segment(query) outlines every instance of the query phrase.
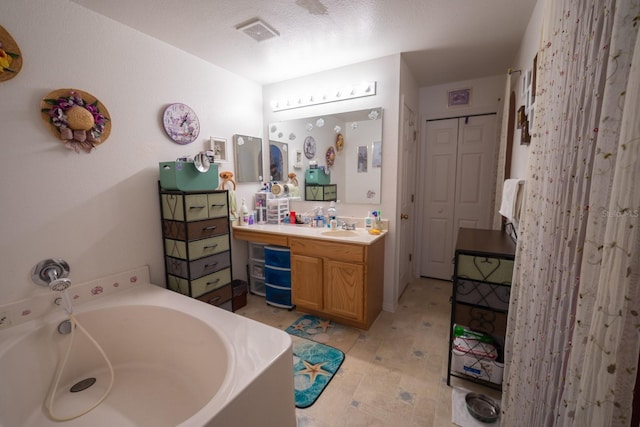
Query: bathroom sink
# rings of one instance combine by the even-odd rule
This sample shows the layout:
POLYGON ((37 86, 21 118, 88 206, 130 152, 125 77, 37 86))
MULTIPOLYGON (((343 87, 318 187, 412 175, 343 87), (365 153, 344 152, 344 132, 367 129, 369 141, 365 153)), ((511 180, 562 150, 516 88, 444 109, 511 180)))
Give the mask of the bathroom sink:
POLYGON ((336 237, 354 237, 358 236, 358 233, 354 230, 331 230, 327 231, 321 232, 322 235, 336 237))

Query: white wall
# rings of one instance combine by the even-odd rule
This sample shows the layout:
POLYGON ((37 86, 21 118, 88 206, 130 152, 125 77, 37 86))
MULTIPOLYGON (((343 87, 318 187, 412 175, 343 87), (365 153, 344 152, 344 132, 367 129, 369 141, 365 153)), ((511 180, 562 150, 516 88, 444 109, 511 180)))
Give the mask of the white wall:
MULTIPOLYGON (((533 61, 539 46, 542 27, 542 18, 543 0, 538 0, 531 17, 512 68, 524 71, 532 69, 533 61)), ((517 178, 526 179, 528 170, 529 145, 520 145, 520 129, 514 131, 515 135, 512 154, 511 171, 511 178, 517 178)), ((515 92, 516 96, 516 110, 522 105, 524 105, 524 100, 522 94, 522 73, 515 73, 512 79, 512 88, 515 92)))
MULTIPOLYGON (((396 226, 397 211, 396 202, 396 190, 398 171, 398 143, 400 55, 398 54, 299 78, 269 85, 263 87, 264 109, 264 135, 268 135, 268 124, 287 120, 380 107, 383 107, 382 171, 381 205, 352 204, 342 203, 338 204, 338 216, 347 216, 364 217, 367 210, 380 209, 383 217, 391 220, 389 232, 385 239, 385 267, 383 308, 388 311, 394 311, 397 303, 396 226), (377 81, 377 94, 372 96, 289 110, 273 112, 269 104, 272 99, 290 98, 330 86, 341 87, 363 81, 377 81)), ((318 202, 291 202, 296 212, 305 212, 318 202)))
MULTIPOLYGON (((232 161, 220 170, 233 170, 232 134, 237 133, 262 136, 262 98, 260 86, 65 0, 0 1, 2 24, 19 44, 24 60, 22 71, 13 79, 0 83, 1 166, 0 170, 2 211, 0 226, 0 305, 48 290, 32 284, 29 272, 39 260, 54 256, 66 259, 71 265, 71 279, 76 283, 146 264, 150 265, 152 282, 164 285, 164 269, 157 189, 158 162, 174 160, 181 155, 194 154, 207 147, 208 136, 227 138, 232 161), (96 95, 107 108, 112 118, 112 130, 109 139, 90 154, 71 152, 52 136, 40 117, 40 100, 51 91, 62 88, 77 88, 96 95), (201 133, 196 142, 186 146, 177 145, 167 138, 162 128, 161 115, 165 106, 173 102, 187 103, 200 115, 201 133)), ((234 266, 244 265, 241 246, 234 254, 234 266)), ((239 193, 253 194, 254 184, 239 187, 239 193)), ((245 277, 244 268, 234 268, 234 277, 245 277)))

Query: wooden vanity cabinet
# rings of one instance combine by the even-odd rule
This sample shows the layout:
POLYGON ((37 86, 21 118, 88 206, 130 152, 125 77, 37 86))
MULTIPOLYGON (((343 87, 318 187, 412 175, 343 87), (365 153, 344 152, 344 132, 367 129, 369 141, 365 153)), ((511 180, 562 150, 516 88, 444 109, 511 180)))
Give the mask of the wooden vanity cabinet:
POLYGON ((292 286, 292 301, 298 310, 363 329, 368 329, 381 311, 382 307, 384 267, 384 240, 380 239, 370 245, 353 244, 315 239, 290 237, 292 286))

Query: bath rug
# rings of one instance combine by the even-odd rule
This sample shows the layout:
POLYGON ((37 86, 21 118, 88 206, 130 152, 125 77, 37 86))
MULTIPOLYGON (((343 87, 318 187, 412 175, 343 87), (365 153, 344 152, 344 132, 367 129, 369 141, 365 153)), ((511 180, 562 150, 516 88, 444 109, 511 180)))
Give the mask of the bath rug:
POLYGON ((319 343, 292 335, 293 347, 293 358, 295 401, 296 407, 302 409, 307 408, 313 404, 325 389, 344 361, 345 355, 341 350, 319 343))
POLYGON ((335 347, 345 352, 348 352, 361 334, 359 330, 311 315, 303 315, 291 324, 285 331, 291 335, 300 337, 335 347))
POLYGON ((467 408, 465 398, 466 394, 470 392, 469 390, 457 387, 452 387, 452 407, 451 411, 452 415, 452 423, 461 427, 484 427, 488 426, 495 427, 500 427, 500 419, 493 423, 484 423, 474 418, 469 412, 467 408))

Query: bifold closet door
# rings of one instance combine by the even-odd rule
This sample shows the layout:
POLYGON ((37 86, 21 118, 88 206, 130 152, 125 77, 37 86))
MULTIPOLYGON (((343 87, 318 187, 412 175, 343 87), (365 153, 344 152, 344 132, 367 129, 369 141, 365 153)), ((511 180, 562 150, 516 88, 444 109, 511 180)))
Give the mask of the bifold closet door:
POLYGON ((453 251, 459 227, 478 228, 490 228, 491 211, 495 182, 496 114, 428 121, 426 128, 426 181, 423 186, 423 216, 424 222, 422 244, 421 276, 450 280, 453 273, 453 251))

